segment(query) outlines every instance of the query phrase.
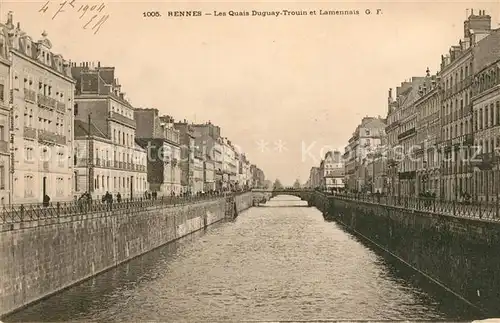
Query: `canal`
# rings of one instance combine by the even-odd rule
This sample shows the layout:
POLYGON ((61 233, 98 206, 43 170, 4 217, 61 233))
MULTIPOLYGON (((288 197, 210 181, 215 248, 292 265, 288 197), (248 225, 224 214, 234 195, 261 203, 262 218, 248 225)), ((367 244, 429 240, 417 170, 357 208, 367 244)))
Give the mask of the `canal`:
POLYGON ((473 312, 464 303, 369 244, 355 237, 333 222, 325 222, 320 212, 314 208, 296 207, 305 203, 294 197, 280 196, 268 202, 265 207, 255 207, 241 214, 235 221, 220 223, 160 248, 24 309, 4 319, 4 322, 33 321, 167 321, 324 320, 470 320, 473 312))

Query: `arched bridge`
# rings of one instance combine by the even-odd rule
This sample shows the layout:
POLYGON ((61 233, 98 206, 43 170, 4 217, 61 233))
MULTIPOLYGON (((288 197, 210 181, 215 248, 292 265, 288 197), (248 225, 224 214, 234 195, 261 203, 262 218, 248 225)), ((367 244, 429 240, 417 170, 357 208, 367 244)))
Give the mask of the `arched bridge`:
POLYGON ((310 202, 312 199, 314 192, 314 190, 301 190, 289 189, 267 190, 258 190, 254 189, 253 192, 258 194, 259 193, 263 193, 270 194, 271 197, 275 197, 281 195, 289 195, 298 197, 302 200, 310 202))

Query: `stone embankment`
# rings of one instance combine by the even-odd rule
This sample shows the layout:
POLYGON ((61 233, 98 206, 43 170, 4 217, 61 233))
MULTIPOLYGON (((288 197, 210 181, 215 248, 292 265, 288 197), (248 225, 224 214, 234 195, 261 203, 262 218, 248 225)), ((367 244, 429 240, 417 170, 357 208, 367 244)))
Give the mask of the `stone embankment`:
POLYGON ((83 214, 76 214, 33 220, 26 220, 16 223, 0 224, 0 317, 24 306, 54 293, 177 239, 225 219, 233 219, 240 213, 253 205, 253 193, 247 192, 230 198, 221 197, 180 205, 151 205, 146 207, 137 205, 127 208, 109 211, 104 210, 83 214))

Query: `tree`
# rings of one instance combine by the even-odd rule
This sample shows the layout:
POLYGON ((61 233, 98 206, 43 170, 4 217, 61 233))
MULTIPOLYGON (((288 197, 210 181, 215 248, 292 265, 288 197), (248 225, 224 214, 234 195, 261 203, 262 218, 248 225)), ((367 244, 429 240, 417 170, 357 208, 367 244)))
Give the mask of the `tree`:
POLYGON ((276 179, 273 185, 273 190, 276 190, 283 189, 283 187, 280 181, 278 180, 280 179, 276 179))
POLYGON ((301 187, 301 185, 298 179, 297 178, 293 185, 293 188, 296 189, 300 189, 301 187))

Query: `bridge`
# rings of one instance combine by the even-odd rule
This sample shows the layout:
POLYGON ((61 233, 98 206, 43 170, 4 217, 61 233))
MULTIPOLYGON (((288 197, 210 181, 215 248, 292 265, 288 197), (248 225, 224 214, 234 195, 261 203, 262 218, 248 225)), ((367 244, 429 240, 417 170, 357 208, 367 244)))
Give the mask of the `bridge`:
POLYGON ((314 190, 302 189, 285 189, 269 190, 257 189, 253 189, 252 191, 254 195, 254 198, 259 198, 260 194, 269 196, 274 197, 281 195, 288 195, 298 197, 302 200, 307 201, 311 206, 311 202, 314 196, 315 191, 314 190))

